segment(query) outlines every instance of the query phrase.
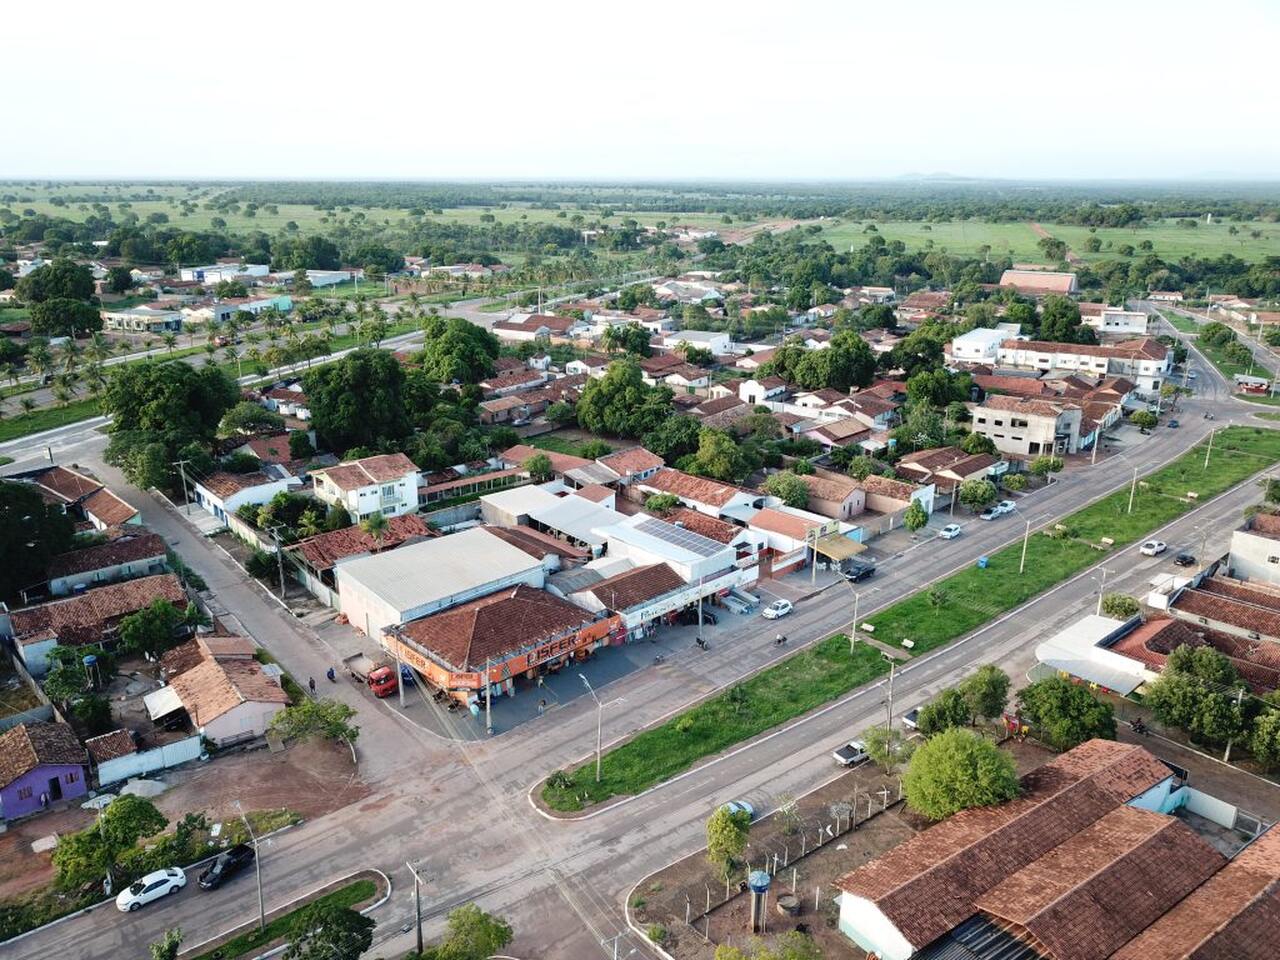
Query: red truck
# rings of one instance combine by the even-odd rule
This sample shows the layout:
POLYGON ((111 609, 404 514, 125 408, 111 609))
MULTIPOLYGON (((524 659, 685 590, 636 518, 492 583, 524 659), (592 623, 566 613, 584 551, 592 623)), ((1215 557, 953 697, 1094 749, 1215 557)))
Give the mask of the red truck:
POLYGON ((398 687, 395 666, 376 662, 364 654, 357 654, 347 658, 343 662, 353 681, 366 684, 376 697, 384 698, 396 693, 398 687))

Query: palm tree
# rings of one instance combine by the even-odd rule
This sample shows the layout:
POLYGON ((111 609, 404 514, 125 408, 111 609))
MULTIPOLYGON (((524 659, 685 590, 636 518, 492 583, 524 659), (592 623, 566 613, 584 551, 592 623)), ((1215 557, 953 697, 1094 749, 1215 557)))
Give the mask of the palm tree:
POLYGON ((26 362, 28 367, 37 375, 43 377, 52 366, 53 360, 46 343, 38 343, 29 350, 26 362))
POLYGON ((110 343, 104 335, 99 331, 95 331, 91 335, 88 346, 86 348, 86 354, 93 360, 100 363, 106 359, 110 355, 111 347, 110 343))
POLYGON ((19 403, 25 414, 30 414, 35 409, 37 405, 35 400, 29 397, 24 397, 20 399, 19 403))
POLYGON ((163 335, 162 340, 171 356, 177 343, 177 337, 175 333, 170 332, 163 335))
POLYGON ((380 547, 388 530, 388 522, 385 516, 379 512, 375 512, 360 522, 363 531, 372 537, 375 543, 375 548, 380 547))
POLYGON ((64 387, 60 382, 53 387, 52 394, 56 402, 61 406, 67 406, 72 398, 72 394, 70 390, 64 387))
POLYGON ((239 352, 234 346, 229 346, 224 349, 224 357, 227 362, 237 362, 238 377, 243 376, 242 367, 239 352))

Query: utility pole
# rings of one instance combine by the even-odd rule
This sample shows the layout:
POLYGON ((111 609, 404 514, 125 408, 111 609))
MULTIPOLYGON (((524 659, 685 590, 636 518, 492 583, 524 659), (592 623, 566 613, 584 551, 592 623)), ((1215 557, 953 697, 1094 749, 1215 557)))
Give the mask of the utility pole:
POLYGON ((1031 527, 1031 521, 1029 518, 1025 520, 1025 529, 1020 562, 1019 572, 1021 575, 1024 571, 1029 539, 1029 535, 1031 527))
POLYGON ((595 780, 597 784, 601 782, 602 752, 602 717, 603 705, 596 694, 592 686, 583 673, 579 673, 580 678, 592 697, 597 707, 596 765, 595 780))
POLYGON ((1214 435, 1216 431, 1215 429, 1211 429, 1208 445, 1206 452, 1203 469, 1207 469, 1213 444, 1214 435))
POLYGON ((896 664, 896 660, 892 657, 882 654, 890 662, 890 673, 888 689, 886 726, 887 729, 891 728, 893 711, 893 692, 896 664))
POLYGON ((280 599, 284 602, 286 592, 283 562, 283 555, 281 542, 277 531, 284 525, 282 524, 276 524, 269 529, 276 547, 276 553, 277 557, 280 586, 280 599))
POLYGON ((701 647, 703 642, 703 599, 702 590, 704 583, 704 577, 700 575, 699 580, 698 615, 698 623, 697 621, 699 647, 701 647))
POLYGON ((234 801, 253 843, 255 871, 257 884, 257 891, 259 907, 259 930, 263 931, 265 927, 265 912, 261 873, 261 853, 260 844, 244 812, 240 801, 237 799, 234 801))
MULTIPOLYGON (((1244 687, 1242 686, 1237 689, 1236 708, 1238 714, 1241 708, 1244 692, 1244 687)), ((1230 758, 1232 747, 1232 740, 1228 739, 1223 758, 1224 763, 1230 762, 1230 758)))
POLYGON ((411 862, 405 862, 414 879, 414 892, 417 948, 417 952, 420 956, 424 951, 420 885, 428 881, 432 878, 422 878, 411 862))
POLYGON ((858 611, 860 596, 859 592, 853 591, 855 603, 854 604, 853 616, 849 630, 850 648, 851 655, 853 654, 856 642, 856 634, 858 622, 858 611))
POLYGON ((1138 476, 1138 467, 1133 467, 1133 477, 1128 505, 1127 513, 1132 514, 1138 476))
POLYGON ((184 495, 185 511, 188 516, 190 515, 190 500, 185 472, 185 466, 192 461, 185 459, 172 463, 179 468, 182 480, 184 495))
POLYGON ((486 701, 485 709, 486 713, 486 730, 488 735, 492 736, 493 730, 491 716, 491 705, 492 699, 490 669, 491 658, 487 657, 484 677, 486 701))
POLYGON ((1102 606, 1105 590, 1105 581, 1108 570, 1104 567, 1100 567, 1102 575, 1099 585, 1099 592, 1096 613, 1099 617, 1102 613, 1102 606))

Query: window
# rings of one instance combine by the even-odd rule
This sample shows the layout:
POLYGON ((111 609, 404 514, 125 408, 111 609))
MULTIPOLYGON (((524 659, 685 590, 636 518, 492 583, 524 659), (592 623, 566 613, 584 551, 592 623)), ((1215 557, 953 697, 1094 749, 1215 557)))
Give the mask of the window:
POLYGON ((64 775, 64 782, 68 784, 72 784, 78 781, 79 777, 79 771, 72 771, 64 775))
POLYGON ((1026 428, 1028 425, 1028 420, 1016 418, 1011 418, 1010 423, 1010 428, 1026 428))
POLYGON ((30 799, 32 797, 33 789, 31 786, 19 788, 17 795, 17 799, 22 800, 30 799))
POLYGON ((987 421, 985 417, 979 417, 975 420, 978 424, 982 424, 986 425, 987 421))
POLYGON ((385 498, 395 498, 395 485, 387 485, 382 487, 382 496, 385 498))
POLYGON ((1280 564, 1280 556, 1269 556, 1267 562, 1271 564, 1280 564))

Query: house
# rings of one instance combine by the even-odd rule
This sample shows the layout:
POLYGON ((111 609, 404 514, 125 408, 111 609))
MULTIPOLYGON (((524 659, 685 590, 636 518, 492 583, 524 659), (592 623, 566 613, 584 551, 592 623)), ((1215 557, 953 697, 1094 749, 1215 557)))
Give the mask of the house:
POLYGON ((289 704, 289 699, 279 682, 255 659, 253 641, 242 637, 197 637, 165 655, 162 665, 183 660, 185 669, 169 677, 169 685, 149 695, 147 705, 153 716, 164 716, 152 707, 158 701, 167 706, 174 697, 201 736, 217 746, 226 746, 265 735, 271 719, 289 704))
POLYGON ((1000 324, 993 328, 976 328, 951 340, 945 352, 945 358, 948 363, 967 364, 993 364, 997 362, 999 349, 1002 343, 1009 339, 1025 339, 1019 334, 1020 327, 1016 324, 1000 324))
POLYGON ((141 524, 141 516, 135 508, 93 478, 65 466, 51 466, 28 472, 13 475, 5 479, 33 483, 47 503, 59 504, 74 517, 81 517, 95 529, 101 531, 111 527, 141 524))
POLYGON ((859 392, 837 402, 833 407, 845 410, 862 423, 874 430, 881 431, 888 429, 895 424, 900 403, 871 393, 859 392))
POLYGON ((599 530, 616 522, 618 514, 590 498, 571 496, 560 497, 541 486, 521 486, 484 495, 480 498, 482 518, 487 524, 506 527, 527 526, 598 554, 604 546, 606 536, 599 530))
POLYGON ((545 571, 541 560, 478 526, 445 536, 410 543, 389 552, 345 560, 335 566, 335 580, 341 612, 352 626, 371 637, 378 637, 386 626, 405 623, 520 583, 540 588, 544 585, 545 571))
POLYGON ((951 292, 946 290, 937 291, 921 290, 909 294, 901 303, 899 309, 900 313, 910 316, 928 313, 937 313, 945 310, 951 299, 951 292))
POLYGON ((1077 275, 1072 272, 1064 272, 1010 269, 1003 272, 998 286, 1012 289, 1020 294, 1037 297, 1056 294, 1064 296, 1074 294, 1078 291, 1077 275))
POLYGON ((745 381, 739 386, 738 396, 745 404, 762 404, 766 401, 782 398, 787 391, 787 384, 781 377, 771 376, 758 379, 753 378, 745 381))
POLYGON ((104 543, 69 552, 53 558, 48 569, 49 592, 57 598, 81 591, 88 587, 130 578, 157 574, 166 571, 167 550, 163 537, 146 531, 126 532, 129 528, 123 528, 116 536, 104 543))
POLYGON ((1223 576, 1199 576, 1173 594, 1168 603, 1167 612, 1175 618, 1224 634, 1267 645, 1280 644, 1280 588, 1260 583, 1240 581, 1223 576))
POLYGON ((1005 340, 998 349, 998 361, 1001 366, 1049 372, 1075 372, 1101 376, 1122 376, 1132 381, 1141 395, 1154 398, 1172 371, 1172 349, 1151 338, 1144 338, 1119 342, 1113 345, 1070 344, 1025 340, 1005 340))
POLYGON ((647 478, 634 484, 645 496, 656 494, 671 494, 686 506, 712 517, 743 520, 771 499, 767 495, 761 494, 707 478, 693 476, 674 469, 663 467, 647 478))
POLYGON ((739 562, 754 554, 754 540, 748 549, 740 552, 736 546, 700 534, 686 526, 679 526, 664 519, 642 514, 626 517, 616 516, 612 525, 601 529, 607 543, 606 556, 611 561, 626 560, 637 567, 660 562, 674 570, 687 584, 704 586, 706 597, 727 586, 743 584, 755 580, 753 564, 739 562))
POLYGON ((381 639, 383 647, 423 675, 431 685, 466 704, 477 704, 494 695, 515 695, 518 678, 527 678, 532 688, 535 678, 585 657, 599 647, 606 645, 620 632, 620 618, 607 611, 592 612, 565 599, 525 584, 518 584, 406 624, 390 626, 381 639))
POLYGON ((961 810, 839 879, 839 930, 864 950, 886 960, 956 957, 1016 957, 1022 960, 1147 960, 1195 956, 1258 960, 1275 952, 1269 937, 1258 935, 1259 914, 1244 903, 1268 890, 1264 916, 1276 913, 1274 891, 1280 875, 1280 845, 1266 834, 1252 845, 1265 844, 1265 855, 1248 857, 1250 846, 1231 863, 1212 842, 1217 824, 1232 825, 1236 808, 1198 791, 1143 747, 1092 739, 1021 777, 1021 796, 1001 804, 961 810), (1229 882, 1243 882, 1243 889, 1230 896, 1204 897, 1209 882, 1230 872, 1229 882), (1219 948, 1202 953, 1191 948, 1209 939, 1219 948), (1256 868, 1271 878, 1244 880, 1256 868), (1183 818, 1181 810, 1197 813, 1198 818, 1183 818), (980 953, 965 947, 980 944, 980 953))
POLYGON ((701 536, 733 547, 741 557, 753 554, 757 550, 758 542, 745 527, 715 518, 704 513, 685 507, 677 507, 663 514, 662 519, 675 526, 687 529, 701 536))
POLYGON ((928 516, 933 514, 936 489, 933 483, 916 483, 875 474, 871 474, 859 482, 864 492, 866 509, 897 520, 913 502, 919 502, 928 516))
POLYGON ((674 350, 685 344, 691 347, 708 350, 714 355, 719 356, 729 353, 731 345, 731 338, 729 333, 723 332, 692 330, 682 330, 664 334, 662 342, 663 349, 674 350))
POLYGON ((311 418, 308 398, 299 383, 275 386, 262 394, 262 405, 268 409, 287 417, 293 417, 305 421, 311 418))
POLYGON ((815 425, 801 430, 800 436, 816 441, 827 451, 840 447, 845 447, 871 438, 872 430, 863 420, 852 416, 840 419, 821 421, 815 425))
POLYGON ((749 529, 760 536, 764 544, 761 575, 776 578, 798 570, 809 562, 811 550, 825 537, 839 534, 839 525, 836 520, 780 505, 757 510, 747 522, 749 529))
POLYGON ((608 468, 619 477, 618 483, 623 486, 649 478, 665 465, 662 458, 641 446, 620 450, 599 458, 596 462, 608 468))
POLYGON ((354 520, 362 520, 375 513, 388 517, 416 511, 418 506, 419 473, 415 464, 403 453, 380 455, 341 463, 336 466, 313 471, 315 495, 324 502, 343 506, 354 520))
POLYGON ((815 390, 796 393, 790 402, 795 406, 807 409, 820 410, 826 409, 848 398, 849 394, 828 387, 815 390))
POLYGON ((549 379, 549 375, 542 371, 525 368, 504 371, 481 381, 478 385, 486 398, 493 398, 530 389, 542 385, 549 379))
POLYGON ((1093 328, 1100 334, 1108 334, 1134 336, 1143 336, 1147 334, 1150 315, 1141 311, 1130 311, 1120 307, 1112 307, 1104 304, 1080 303, 1082 324, 1093 328))
POLYGON ((439 535, 418 515, 410 513, 388 518, 385 530, 376 538, 357 524, 300 540, 290 548, 290 553, 298 563, 297 576, 319 600, 331 606, 338 606, 335 595, 337 588, 334 568, 343 561, 385 552, 407 544, 439 535))
POLYGON ((500 458, 508 469, 521 468, 533 456, 545 456, 550 463, 553 477, 563 480, 568 472, 593 465, 593 461, 583 458, 550 450, 544 450, 525 444, 518 444, 502 452, 500 458))
POLYGON ((807 509, 822 516, 839 520, 847 520, 860 514, 865 510, 865 491, 859 482, 845 475, 823 470, 799 476, 808 489, 807 509))
POLYGON ((581 324, 574 317, 543 314, 516 314, 507 319, 496 321, 492 327, 492 332, 500 339, 513 342, 525 342, 539 339, 562 338, 571 337, 575 328, 581 324))
POLYGON ((184 315, 179 308, 165 309, 159 304, 145 304, 120 310, 101 310, 101 316, 104 330, 115 332, 161 335, 165 333, 181 333, 183 326, 184 315))
POLYGON ((990 395, 981 403, 972 408, 972 430, 991 439, 999 452, 1022 458, 1034 457, 1043 454, 1074 454, 1079 447, 1082 410, 1078 404, 1055 400, 999 395, 990 395))
POLYGON ((209 265, 180 268, 180 279, 184 281, 193 281, 212 286, 223 281, 244 280, 248 278, 268 276, 271 268, 266 264, 244 264, 236 262, 228 262, 209 265))
POLYGON ((1243 527, 1234 531, 1232 535, 1228 564, 1230 576, 1250 583, 1274 585, 1280 586, 1280 517, 1274 514, 1259 512, 1248 518, 1243 527))
POLYGON ((705 423, 710 418, 721 418, 728 414, 734 415, 726 418, 731 421, 751 412, 751 408, 736 396, 723 396, 719 398, 700 402, 691 407, 689 412, 705 423))
POLYGON ((261 505, 267 503, 278 494, 299 486, 302 482, 296 478, 271 476, 262 470, 239 474, 219 470, 199 479, 192 479, 192 492, 194 501, 215 518, 225 524, 228 516, 236 514, 240 507, 247 505, 261 505))
MULTIPOLYGON (((273 435, 255 437, 235 448, 234 453, 253 457, 263 464, 289 467, 296 464, 290 450, 290 436, 287 432, 273 435)), ((305 468, 305 461, 296 465, 305 468)))
POLYGON ((1172 303, 1182 303, 1184 298, 1180 291, 1150 291, 1147 295, 1146 299, 1157 302, 1172 303))
POLYGON ((593 378, 603 377, 612 361, 608 357, 596 355, 589 355, 566 362, 564 370, 567 375, 583 375, 593 378))
POLYGON ((914 482, 921 483, 933 483, 939 493, 950 493, 966 480, 987 478, 996 474, 1000 460, 989 454, 967 454, 959 448, 948 446, 917 451, 903 455, 895 466, 899 474, 914 482))
POLYGON ((27 670, 35 676, 41 676, 48 671, 48 656, 54 646, 113 645, 119 621, 158 600, 165 600, 185 610, 188 603, 187 595, 177 577, 169 572, 101 586, 79 594, 8 612, 0 604, 0 637, 11 639, 27 670))
POLYGON ((521 394, 513 394, 482 401, 478 407, 480 423, 490 425, 507 423, 522 424, 543 413, 549 404, 542 398, 530 399, 521 394))
POLYGON ((753 372, 758 370, 774 358, 777 348, 759 349, 740 358, 733 364, 739 369, 753 372))
POLYGON ((19 724, 0 735, 0 817, 9 822, 46 808, 51 804, 65 799, 72 800, 85 795, 88 790, 88 755, 70 727, 64 723, 33 722, 19 724))
POLYGON ((661 383, 677 391, 682 390, 690 392, 698 388, 707 387, 710 383, 710 375, 708 371, 700 367, 686 363, 679 363, 663 371, 659 376, 661 383))

